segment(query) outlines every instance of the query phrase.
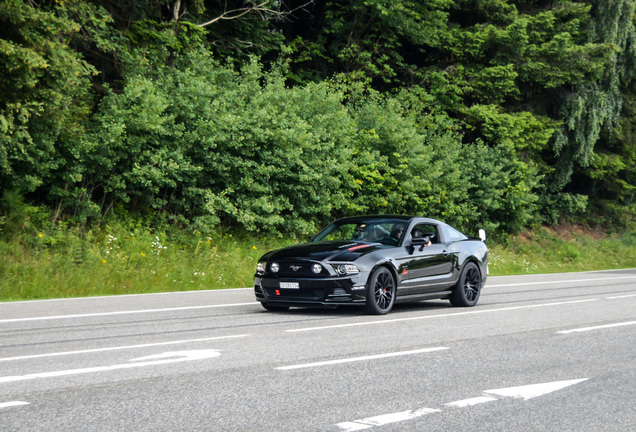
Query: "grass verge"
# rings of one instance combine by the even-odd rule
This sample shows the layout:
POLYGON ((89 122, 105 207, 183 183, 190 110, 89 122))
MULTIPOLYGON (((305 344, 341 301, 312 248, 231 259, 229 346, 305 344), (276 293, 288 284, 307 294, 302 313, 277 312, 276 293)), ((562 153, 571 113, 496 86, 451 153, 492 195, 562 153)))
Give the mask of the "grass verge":
MULTIPOLYGON (((59 226, 48 232, 30 231, 0 242, 0 301, 39 299, 232 288, 251 286, 257 260, 266 251, 298 242, 293 240, 268 237, 240 236, 218 233, 207 235, 202 233, 155 231, 141 227, 133 227, 115 224, 106 226, 98 231, 85 231, 59 226)), ((539 228, 508 239, 504 244, 490 244, 490 276, 541 273, 585 271, 636 267, 636 232, 617 235, 599 234, 571 226, 560 226, 551 228, 539 228)))
POLYGON ((510 275, 585 271, 636 268, 636 232, 628 232, 620 234, 607 234, 566 224, 554 227, 542 227, 510 238, 502 245, 489 245, 490 255, 490 275, 510 275))

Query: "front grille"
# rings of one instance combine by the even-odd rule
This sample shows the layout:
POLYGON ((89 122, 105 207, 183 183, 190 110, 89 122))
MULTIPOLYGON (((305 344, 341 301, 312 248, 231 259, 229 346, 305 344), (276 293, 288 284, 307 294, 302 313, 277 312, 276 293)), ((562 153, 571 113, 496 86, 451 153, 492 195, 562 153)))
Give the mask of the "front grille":
POLYGON ((293 299, 298 300, 302 299, 315 301, 320 299, 324 294, 324 289, 287 289, 265 288, 266 291, 271 300, 274 301, 277 299, 293 299))
POLYGON ((317 274, 313 272, 311 267, 315 263, 307 262, 284 262, 279 264, 281 269, 276 273, 276 276, 281 277, 287 277, 291 278, 296 277, 310 277, 323 276, 328 274, 323 266, 322 272, 317 274))

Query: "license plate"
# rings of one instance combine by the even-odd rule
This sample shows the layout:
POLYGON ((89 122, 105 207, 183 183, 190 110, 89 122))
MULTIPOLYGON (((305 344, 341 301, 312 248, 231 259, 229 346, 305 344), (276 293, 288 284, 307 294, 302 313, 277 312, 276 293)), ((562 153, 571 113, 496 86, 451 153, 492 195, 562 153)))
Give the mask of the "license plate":
POLYGON ((280 283, 279 287, 282 289, 299 289, 299 282, 280 282, 280 283))

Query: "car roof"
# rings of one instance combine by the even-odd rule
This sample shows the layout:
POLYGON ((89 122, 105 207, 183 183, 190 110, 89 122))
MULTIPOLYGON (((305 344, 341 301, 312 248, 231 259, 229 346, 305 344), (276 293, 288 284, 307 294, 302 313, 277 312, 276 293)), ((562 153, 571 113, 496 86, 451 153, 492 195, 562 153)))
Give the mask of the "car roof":
POLYGON ((394 215, 367 215, 363 216, 357 216, 342 218, 335 221, 336 222, 349 222, 368 221, 372 219, 388 219, 401 220, 407 222, 414 220, 425 223, 446 224, 438 220, 422 217, 416 216, 394 215))

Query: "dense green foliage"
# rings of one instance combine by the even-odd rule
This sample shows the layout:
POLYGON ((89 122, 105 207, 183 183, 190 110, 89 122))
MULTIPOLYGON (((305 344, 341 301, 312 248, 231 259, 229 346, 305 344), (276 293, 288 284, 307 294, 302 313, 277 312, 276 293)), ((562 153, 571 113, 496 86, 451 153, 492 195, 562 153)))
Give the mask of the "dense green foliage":
POLYGON ((408 213, 435 216, 470 232, 477 226, 503 233, 515 233, 530 225, 572 217, 623 226, 634 222, 636 213, 636 31, 636 0, 432 0, 272 1, 138 0, 127 2, 79 0, 33 1, 3 0, 0 7, 0 229, 5 236, 29 224, 18 219, 25 206, 53 221, 87 226, 110 215, 140 217, 158 226, 166 222, 204 233, 231 228, 253 232, 308 233, 331 218, 360 213, 408 213))
MULTIPOLYGON (((148 293, 247 287, 253 283, 255 265, 264 252, 293 244, 295 240, 272 235, 213 233, 209 235, 201 232, 184 230, 173 226, 148 227, 141 221, 129 219, 124 222, 113 221, 90 230, 62 223, 41 231, 33 230, 37 225, 46 224, 47 213, 34 212, 32 207, 18 205, 17 212, 29 227, 18 236, 20 241, 0 239, 0 301, 27 300, 70 297, 148 293)), ((580 227, 564 225, 552 229, 540 228, 511 237, 508 242, 499 245, 489 244, 489 264, 490 276, 630 268, 636 267, 636 233, 612 234, 581 230, 580 227)))

